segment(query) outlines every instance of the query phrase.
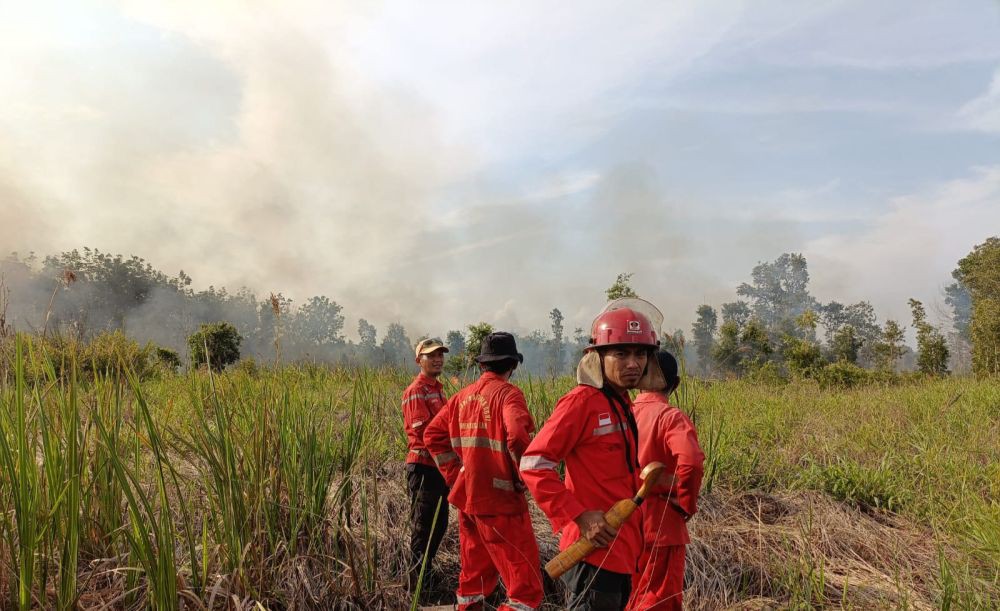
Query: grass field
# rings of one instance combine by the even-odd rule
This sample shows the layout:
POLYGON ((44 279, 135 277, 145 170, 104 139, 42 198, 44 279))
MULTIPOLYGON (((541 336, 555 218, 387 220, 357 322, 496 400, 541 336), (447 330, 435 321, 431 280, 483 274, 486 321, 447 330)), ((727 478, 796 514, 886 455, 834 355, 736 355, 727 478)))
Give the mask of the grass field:
MULTIPOLYGON (((409 609, 412 601, 402 586, 408 505, 401 462, 406 448, 398 399, 412 372, 334 369, 312 366, 173 375, 139 381, 124 372, 80 380, 46 371, 44 358, 20 345, 0 386, 0 600, 5 608, 310 609, 409 609)), ((688 380, 677 399, 694 418, 707 458, 701 513, 693 519, 686 592, 688 608, 997 608, 1000 604, 1000 381, 953 378, 836 390, 801 382, 782 385, 688 380)), ((516 378, 540 424, 573 381, 516 378)), ((424 600, 446 601, 457 573, 457 535, 451 528, 437 560, 437 585, 424 600)), ((534 519, 544 555, 551 555, 556 541, 536 509, 534 519)))

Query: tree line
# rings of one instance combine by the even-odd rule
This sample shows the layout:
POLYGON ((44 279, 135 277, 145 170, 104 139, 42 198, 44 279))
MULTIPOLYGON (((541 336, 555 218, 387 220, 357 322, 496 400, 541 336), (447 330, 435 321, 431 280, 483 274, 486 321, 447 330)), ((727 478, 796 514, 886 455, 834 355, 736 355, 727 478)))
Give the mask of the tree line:
POLYGON ((926 374, 945 375, 955 363, 959 369, 970 369, 980 375, 1000 374, 1000 239, 993 236, 960 260, 952 275, 954 281, 943 289, 948 322, 938 327, 930 322, 925 304, 914 298, 907 300, 916 341, 915 351, 905 344, 906 324, 892 319, 880 323, 870 301, 847 304, 836 301, 822 303, 810 294, 808 264, 802 254, 785 253, 772 262, 760 263, 752 269, 751 281, 737 286, 737 300, 722 304, 718 310, 707 303, 698 307, 692 330, 691 364, 701 375, 746 375, 752 373, 769 372, 790 377, 861 376, 863 371, 891 374, 910 368, 926 374))
MULTIPOLYGON (((411 337, 400 322, 389 323, 382 332, 363 317, 358 322, 356 339, 346 337, 343 307, 326 295, 313 296, 297 305, 279 292, 261 297, 248 288, 194 290, 188 274, 167 275, 138 256, 127 257, 86 248, 43 257, 13 253, 0 262, 0 335, 13 330, 68 337, 82 343, 114 330, 155 347, 163 359, 197 365, 217 354, 219 367, 244 357, 267 362, 319 361, 346 364, 406 366, 412 362, 412 346, 423 337, 411 337)), ((870 301, 820 303, 809 291, 808 264, 802 254, 787 253, 770 262, 761 262, 752 269, 750 281, 736 287, 737 300, 714 307, 706 303, 697 308, 689 342, 680 328, 664 334, 664 346, 684 358, 689 372, 705 376, 777 375, 787 377, 857 376, 859 371, 890 373, 910 369, 940 375, 969 363, 976 374, 1000 373, 1000 239, 994 237, 979 245, 959 262, 944 293, 951 326, 939 328, 930 322, 924 304, 912 298, 909 303, 916 340, 915 351, 905 344, 906 324, 892 319, 880 322, 870 301)), ((556 375, 571 372, 590 330, 565 328, 562 311, 554 307, 549 313, 550 328, 518 335, 518 344, 525 357, 525 369, 536 375, 556 375)), ((441 333, 449 350, 448 371, 457 372, 469 367, 491 325, 483 321, 441 333)), ((630 284, 632 274, 622 273, 605 292, 608 300, 636 295, 630 284)))

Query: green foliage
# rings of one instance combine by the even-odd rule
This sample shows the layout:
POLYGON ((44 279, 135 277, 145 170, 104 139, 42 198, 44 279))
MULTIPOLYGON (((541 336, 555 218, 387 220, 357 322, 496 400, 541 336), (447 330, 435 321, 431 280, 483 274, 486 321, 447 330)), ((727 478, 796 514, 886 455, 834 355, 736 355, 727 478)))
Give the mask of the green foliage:
POLYGON ((377 329, 365 319, 360 318, 358 324, 359 345, 364 348, 371 349, 375 348, 377 343, 377 329))
POLYGON ((815 342, 786 335, 783 341, 783 347, 782 354, 789 373, 792 377, 805 378, 815 377, 817 373, 825 364, 820 346, 815 342))
POLYGON ((983 243, 976 246, 971 253, 959 261, 957 279, 968 288, 972 299, 972 312, 969 333, 972 341, 973 361, 973 370, 979 375, 1000 375, 1000 237, 991 237, 983 243))
POLYGON ((849 388, 867 383, 872 380, 870 372, 854 363, 844 360, 839 360, 823 367, 816 372, 816 378, 822 388, 849 388))
POLYGON ((388 327, 380 347, 387 363, 397 366, 405 366, 411 364, 414 357, 414 344, 407 335, 404 327, 398 323, 391 323, 388 327))
POLYGON ((732 373, 742 374, 761 366, 769 359, 773 351, 768 334, 762 323, 755 318, 750 320, 741 328, 733 321, 726 322, 720 327, 719 338, 712 352, 713 359, 720 370, 732 373))
POLYGON ((957 281, 944 288, 945 296, 945 301, 952 309, 952 319, 954 328, 964 340, 970 340, 970 326, 972 315, 972 295, 961 279, 961 270, 957 269, 952 272, 952 277, 957 281))
POLYGON ((741 300, 734 302, 724 303, 721 307, 722 323, 734 323, 738 331, 751 319, 752 312, 748 304, 741 300))
POLYGON ((765 386, 778 386, 786 384, 788 381, 782 373, 778 364, 773 361, 758 361, 754 360, 747 363, 745 367, 745 378, 748 382, 765 386))
POLYGON ((879 340, 873 348, 873 353, 876 369, 880 371, 894 372, 897 363, 904 353, 904 330, 895 320, 887 320, 885 324, 879 340))
MULTIPOLYGON (((54 371, 33 384, 24 374, 32 350, 24 337, 14 361, 20 374, 0 385, 0 533, 6 562, 0 563, 0 580, 9 596, 3 608, 73 608, 98 590, 105 599, 120 597, 119 607, 165 609, 204 605, 223 588, 261 608, 339 608, 372 599, 381 608, 404 608, 411 599, 396 588, 402 569, 397 523, 406 493, 384 482, 399 481, 407 446, 397 399, 411 377, 409 372, 300 366, 249 371, 242 366, 139 381, 125 374, 53 385, 54 371), (289 578, 288 566, 302 566, 308 582, 289 578)), ((940 542, 947 559, 938 581, 920 564, 907 565, 925 595, 976 608, 994 608, 998 595, 1000 511, 993 500, 1000 495, 1000 447, 993 422, 1000 416, 1000 386, 995 379, 916 377, 907 383, 824 390, 811 380, 761 384, 765 376, 778 376, 776 360, 748 371, 749 379, 718 382, 686 381, 680 405, 694 419, 706 455, 705 508, 748 497, 783 510, 791 488, 809 488, 869 511, 896 511, 920 533, 940 542)), ((795 547, 774 551, 778 561, 803 564, 790 578, 769 571, 766 595, 778 606, 852 600, 853 588, 827 584, 812 568, 825 560, 795 547)), ((541 379, 517 378, 538 425, 543 426, 557 398, 574 386, 572 378, 541 379)), ((794 527, 811 519, 804 511, 778 525, 761 523, 797 544, 803 537, 794 527)), ((765 595, 750 584, 735 597, 765 595)), ((880 556, 873 568, 892 573, 892 565, 880 556)), ((448 537, 445 551, 454 552, 455 537, 448 537)), ((749 513, 767 517, 756 502, 749 513)))
POLYGON ((240 345, 243 339, 233 325, 227 322, 220 322, 212 324, 201 324, 199 330, 188 338, 188 345, 193 366, 197 368, 204 364, 208 363, 213 370, 220 371, 229 365, 238 361, 240 357, 240 345))
POLYGON ((474 358, 479 355, 483 342, 488 335, 494 331, 493 326, 485 322, 480 323, 467 326, 468 332, 466 346, 467 361, 466 365, 471 367, 474 363, 474 358))
POLYGON ((836 331, 832 339, 830 350, 832 359, 837 362, 857 363, 859 350, 863 341, 859 338, 853 325, 846 324, 836 331))
POLYGON ((816 488, 839 500, 867 510, 881 510, 897 512, 909 503, 912 497, 909 486, 896 469, 891 468, 886 460, 872 466, 866 466, 849 459, 838 459, 827 465, 811 465, 800 475, 800 484, 805 487, 816 488))
POLYGON ((446 334, 445 345, 448 347, 450 356, 457 356, 465 352, 466 348, 465 338, 461 332, 456 330, 451 330, 446 334))
POLYGON ((949 356, 949 351, 945 337, 932 325, 927 321, 924 307, 920 301, 911 298, 909 302, 913 318, 913 325, 917 332, 918 355, 917 360, 918 369, 923 373, 934 375, 944 375, 948 373, 947 365, 949 356))
POLYGON ((343 343, 342 331, 344 323, 344 318, 341 313, 343 307, 324 296, 314 296, 299 308, 295 316, 295 324, 296 340, 311 348, 319 348, 343 343))
POLYGON ((158 363, 163 367, 172 373, 177 371, 181 365, 181 359, 179 353, 173 350, 157 346, 155 349, 155 356, 158 363))
POLYGON ((809 293, 808 288, 809 276, 806 259, 800 254, 784 253, 773 262, 760 263, 752 269, 752 283, 742 283, 737 289, 737 295, 749 299, 754 316, 768 329, 788 331, 793 327, 795 318, 807 310, 815 307, 816 301, 809 293))
POLYGON ((549 314, 551 322, 552 339, 550 340, 549 357, 549 370, 551 374, 556 375, 563 373, 564 367, 564 329, 563 324, 564 316, 558 308, 554 308, 549 314))
POLYGON ((610 302, 622 298, 633 298, 638 297, 637 293, 633 290, 630 284, 632 278, 634 274, 630 273, 620 273, 613 284, 605 291, 607 299, 610 302))
MULTIPOLYGON (((37 336, 22 334, 22 341, 34 356, 25 365, 25 375, 30 382, 45 380, 50 370, 55 379, 62 380, 68 379, 74 368, 79 379, 92 380, 100 376, 121 376, 128 372, 142 380, 164 373, 174 373, 180 363, 179 355, 174 351, 148 343, 143 346, 120 330, 96 334, 88 342, 59 335, 37 336)), ((13 362, 13 342, 0 342, 0 379, 14 377, 10 367, 13 362)))
POLYGON ((733 373, 739 371, 739 325, 733 321, 728 321, 723 323, 719 330, 719 337, 712 350, 712 358, 718 370, 733 373))
POLYGON ((711 357, 718 325, 718 317, 714 308, 704 303, 697 308, 697 319, 692 328, 692 335, 700 369, 703 374, 708 374, 711 370, 711 357))
POLYGON ((979 375, 1000 375, 1000 299, 988 298, 980 298, 975 303, 970 331, 973 341, 973 370, 979 375))

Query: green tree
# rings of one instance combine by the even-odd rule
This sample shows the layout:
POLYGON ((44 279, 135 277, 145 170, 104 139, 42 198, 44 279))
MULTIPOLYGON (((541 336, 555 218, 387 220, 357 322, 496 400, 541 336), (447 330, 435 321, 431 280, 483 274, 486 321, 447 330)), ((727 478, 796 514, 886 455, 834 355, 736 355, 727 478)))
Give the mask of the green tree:
POLYGON ((314 348, 333 345, 338 345, 343 343, 342 331, 345 318, 341 315, 342 307, 325 296, 314 296, 301 306, 295 316, 295 330, 297 339, 305 345, 314 348))
POLYGON ((683 361, 684 355, 684 348, 686 341, 683 330, 677 329, 672 333, 665 333, 661 340, 661 348, 671 353, 677 358, 679 362, 683 361))
POLYGON ((847 324, 840 327, 833 336, 830 348, 832 360, 835 362, 845 362, 857 364, 859 352, 862 343, 853 325, 847 324))
POLYGON ((743 328, 740 338, 741 348, 744 352, 743 365, 744 372, 753 367, 759 366, 768 361, 773 352, 773 348, 766 328, 762 321, 753 317, 743 328))
POLYGON ((927 321, 926 312, 921 302, 911 298, 909 302, 913 319, 913 325, 917 333, 917 346, 918 350, 917 363, 918 369, 925 374, 942 375, 949 373, 947 367, 949 352, 945 337, 932 325, 927 321))
POLYGON ((718 324, 718 318, 715 309, 709 305, 703 304, 697 308, 697 319, 692 328, 692 334, 696 353, 698 357, 698 364, 703 374, 709 374, 711 369, 711 356, 718 324))
POLYGON ((972 300, 972 310, 969 332, 972 344, 972 370, 978 375, 1000 375, 1000 238, 992 237, 978 245, 965 257, 958 262, 959 281, 968 287, 972 300))
POLYGON ((377 344, 377 331, 375 326, 371 324, 365 319, 361 318, 358 323, 359 346, 366 349, 374 349, 377 344))
POLYGON ((739 351, 739 341, 740 327, 735 321, 730 320, 723 323, 719 329, 718 339, 713 346, 711 354, 716 368, 721 371, 735 373, 739 371, 740 358, 739 351))
POLYGON ((445 339, 445 344, 448 348, 449 352, 445 364, 445 371, 451 374, 459 374, 465 369, 467 364, 466 345, 465 338, 460 330, 449 330, 445 339))
POLYGON ((633 274, 631 273, 620 273, 613 284, 606 290, 606 295, 609 302, 622 298, 633 298, 638 297, 637 293, 633 290, 630 284, 633 274))
POLYGON ((382 352, 389 363, 399 366, 404 366, 413 361, 414 347, 407 335, 404 327, 398 323, 391 323, 387 329, 381 345, 382 352))
POLYGON ((465 339, 461 331, 455 330, 449 330, 445 339, 445 344, 448 348, 450 356, 456 356, 465 352, 466 346, 465 339))
POLYGON ((550 373, 555 374, 559 374, 563 372, 564 366, 563 360, 564 336, 564 330, 563 323, 564 317, 558 308, 553 308, 549 314, 551 325, 552 336, 550 348, 550 373))
POLYGON ((201 324, 198 330, 187 339, 193 367, 199 367, 207 362, 214 371, 220 371, 229 365, 238 361, 240 357, 240 345, 243 340, 235 326, 227 322, 220 322, 209 324, 201 324))
POLYGON ((739 300, 735 302, 724 303, 721 307, 722 323, 732 322, 740 329, 751 319, 752 312, 748 304, 745 301, 739 300))
POLYGON ((712 351, 712 356, 719 370, 733 373, 744 374, 762 365, 769 360, 773 352, 771 342, 763 323, 755 318, 751 318, 741 330, 734 321, 724 322, 719 331, 719 337, 712 351))
POLYGON ((972 296, 965 284, 960 279, 962 275, 960 268, 952 271, 952 276, 956 281, 944 288, 945 296, 945 301, 952 309, 953 326, 960 336, 966 340, 970 340, 970 328, 972 316, 972 296))
POLYGON ((881 329, 878 324, 874 308, 870 302, 863 301, 845 306, 837 301, 833 301, 820 307, 821 317, 825 332, 825 338, 830 351, 834 353, 841 352, 832 355, 832 360, 837 361, 839 356, 844 356, 851 352, 843 342, 851 335, 853 340, 857 342, 857 346, 855 358, 847 362, 855 362, 859 360, 870 365, 873 359, 872 351, 874 346, 881 336, 881 329), (842 331, 845 326, 853 327, 852 331, 842 331), (841 344, 836 347, 838 332, 840 336, 841 344))
POLYGON ((784 253, 773 262, 760 263, 752 269, 752 283, 742 283, 737 289, 737 294, 748 299, 754 315, 768 330, 777 333, 795 333, 794 319, 803 312, 816 306, 816 301, 808 291, 809 274, 805 257, 800 254, 784 253))
POLYGON ((823 365, 822 351, 816 339, 816 329, 818 322, 818 315, 811 309, 804 312, 796 318, 796 324, 800 331, 799 336, 788 334, 784 335, 782 351, 786 366, 790 374, 797 377, 814 377, 823 365))
POLYGON ((482 343, 487 336, 494 331, 493 327, 489 323, 483 322, 476 324, 468 325, 468 334, 466 343, 467 365, 471 367, 474 363, 475 356, 478 356, 481 350, 482 343))
POLYGON ((895 320, 887 320, 882 331, 879 341, 874 345, 873 353, 877 370, 890 372, 895 371, 897 363, 904 353, 904 330, 895 320))

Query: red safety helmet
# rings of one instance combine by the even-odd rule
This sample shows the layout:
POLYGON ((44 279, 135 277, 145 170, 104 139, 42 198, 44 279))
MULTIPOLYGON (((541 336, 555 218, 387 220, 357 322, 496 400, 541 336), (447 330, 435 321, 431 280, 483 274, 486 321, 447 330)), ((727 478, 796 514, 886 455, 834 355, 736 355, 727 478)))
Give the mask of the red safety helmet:
POLYGON ((628 307, 603 312, 593 322, 590 341, 590 347, 610 346, 614 345, 635 344, 657 347, 659 343, 656 331, 646 315, 628 307))

